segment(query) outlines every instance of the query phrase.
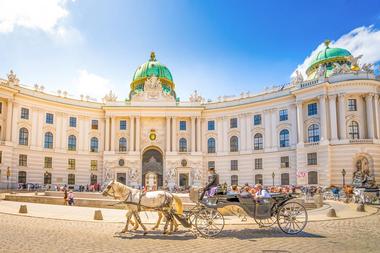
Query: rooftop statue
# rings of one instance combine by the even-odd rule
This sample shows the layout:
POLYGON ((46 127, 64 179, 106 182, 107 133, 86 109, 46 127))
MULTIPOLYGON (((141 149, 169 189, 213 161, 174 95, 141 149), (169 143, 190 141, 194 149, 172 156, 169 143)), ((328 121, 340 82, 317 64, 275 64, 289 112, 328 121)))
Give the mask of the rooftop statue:
POLYGON ((8 84, 17 85, 19 85, 19 79, 17 79, 17 77, 15 73, 14 74, 13 70, 10 70, 10 73, 7 75, 8 79, 8 84))
POLYGON ((116 93, 111 92, 113 91, 111 89, 108 94, 107 94, 103 97, 103 101, 104 103, 109 102, 115 102, 117 98, 118 97, 114 94, 116 93))
POLYGON ((362 71, 365 72, 370 73, 374 73, 373 67, 374 65, 370 63, 365 63, 367 64, 363 64, 361 68, 362 71))
POLYGON ((194 90, 192 94, 191 94, 189 98, 190 102, 202 102, 203 98, 198 94, 197 90, 194 90))
POLYGON ((296 70, 295 75, 292 80, 292 84, 298 84, 303 82, 304 80, 303 76, 299 70, 296 70))

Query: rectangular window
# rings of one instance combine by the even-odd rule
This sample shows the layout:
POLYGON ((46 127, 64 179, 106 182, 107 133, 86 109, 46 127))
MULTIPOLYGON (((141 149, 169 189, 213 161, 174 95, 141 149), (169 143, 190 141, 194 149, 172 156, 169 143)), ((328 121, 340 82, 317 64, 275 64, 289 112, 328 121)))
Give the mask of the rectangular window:
POLYGON ((254 115, 254 125, 261 125, 261 123, 262 119, 261 114, 256 114, 258 115, 254 115))
POLYGON ((2 102, 0 102, 0 115, 2 112, 2 102))
POLYGON ((70 185, 74 185, 75 183, 75 174, 68 174, 68 184, 70 185))
POLYGON ((213 168, 215 168, 215 161, 208 161, 208 169, 213 168))
POLYGON ((182 131, 186 131, 186 121, 181 121, 179 122, 180 126, 180 130, 182 131))
POLYGON ((231 160, 231 170, 238 170, 238 160, 231 160))
POLYGON ((96 171, 97 169, 97 160, 91 160, 91 162, 90 166, 92 171, 96 171))
POLYGON ((91 129, 96 130, 98 129, 98 120, 92 120, 91 123, 91 129))
POLYGON ((231 118, 230 121, 230 128, 237 128, 238 123, 237 122, 237 118, 231 118))
POLYGON ((29 109, 25 108, 21 108, 21 119, 29 119, 29 109))
POLYGON ((256 158, 255 161, 255 168, 256 170, 264 168, 263 167, 263 163, 262 158, 256 158))
POLYGON ((18 183, 22 184, 26 184, 26 171, 19 171, 18 174, 18 183))
POLYGON ((288 120, 288 110, 286 109, 282 109, 284 110, 280 110, 279 113, 280 121, 284 121, 288 120))
POLYGON ((77 124, 77 118, 75 117, 70 117, 69 122, 69 126, 75 128, 76 128, 77 124))
MULTIPOLYGON (((2 151, 0 151, 0 165, 2 162, 2 151)), ((0 176, 0 181, 1 179, 1 174, 0 176)))
POLYGON ((52 167, 52 157, 44 157, 44 168, 48 168, 51 169, 52 167))
POLYGON ((54 120, 54 115, 50 113, 46 113, 46 124, 53 124, 54 120))
POLYGON ((280 161, 281 168, 289 168, 289 156, 284 156, 280 158, 281 162, 280 161))
POLYGON ((210 120, 209 122, 208 120, 208 131, 212 131, 215 130, 215 121, 214 120, 210 120))
POLYGON ((357 111, 357 100, 355 99, 348 99, 348 110, 351 111, 357 111))
POLYGON ((313 152, 315 153, 308 153, 307 156, 307 164, 310 165, 317 165, 317 153, 313 152))
POLYGON ((310 103, 312 104, 308 104, 308 116, 317 115, 318 111, 317 110, 317 103, 310 103))
POLYGON ((71 170, 75 170, 75 159, 68 159, 68 169, 71 170))
POLYGON ((19 166, 22 166, 26 167, 27 165, 27 155, 24 154, 20 154, 19 157, 19 166))
POLYGON ((126 130, 127 128, 127 121, 125 120, 120 120, 120 130, 126 130))

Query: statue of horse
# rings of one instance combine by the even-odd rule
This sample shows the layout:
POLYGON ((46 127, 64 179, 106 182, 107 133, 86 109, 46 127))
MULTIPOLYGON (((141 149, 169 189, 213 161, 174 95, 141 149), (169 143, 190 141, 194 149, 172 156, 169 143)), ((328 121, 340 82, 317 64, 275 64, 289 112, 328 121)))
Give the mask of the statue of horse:
MULTIPOLYGON (((139 214, 140 211, 157 211, 164 215, 166 219, 166 222, 164 228, 164 234, 168 234, 167 228, 170 222, 171 230, 174 223, 174 218, 172 214, 174 208, 177 214, 183 214, 183 206, 180 198, 168 192, 162 191, 147 192, 145 193, 137 189, 134 189, 116 181, 113 180, 107 184, 102 193, 105 196, 109 196, 124 202, 128 211, 126 216, 127 220, 125 227, 121 232, 123 233, 127 232, 132 216, 135 220, 135 225, 134 229, 137 229, 138 225, 142 227, 146 236, 147 232, 147 229, 141 221, 139 214)), ((157 223, 155 227, 158 227, 160 220, 157 223)))

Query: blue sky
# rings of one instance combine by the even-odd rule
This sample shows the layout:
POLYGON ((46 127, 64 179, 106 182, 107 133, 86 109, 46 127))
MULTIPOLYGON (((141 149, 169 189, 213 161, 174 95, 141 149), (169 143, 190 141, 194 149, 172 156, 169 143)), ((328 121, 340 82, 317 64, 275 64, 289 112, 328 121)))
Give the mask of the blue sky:
POLYGON ((307 58, 327 38, 333 40, 333 45, 345 47, 355 54, 366 54, 362 61, 377 62, 380 58, 380 1, 292 1, 188 0, 142 0, 136 1, 94 0, 0 0, 0 76, 5 78, 9 70, 13 69, 24 84, 33 85, 37 83, 44 86, 46 90, 66 90, 73 95, 84 94, 99 98, 112 88, 121 100, 128 96, 131 79, 136 68, 149 59, 150 51, 155 50, 158 60, 168 66, 172 73, 178 95, 185 101, 195 88, 207 99, 225 95, 237 95, 244 91, 259 92, 267 86, 278 85, 289 82, 291 73, 298 67, 304 70, 307 58))

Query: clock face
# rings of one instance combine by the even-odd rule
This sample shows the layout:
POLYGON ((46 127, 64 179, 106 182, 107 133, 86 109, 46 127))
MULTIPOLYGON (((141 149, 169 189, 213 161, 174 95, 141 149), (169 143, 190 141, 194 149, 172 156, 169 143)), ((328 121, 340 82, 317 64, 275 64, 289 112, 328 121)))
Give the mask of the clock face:
POLYGON ((149 138, 152 142, 153 141, 156 140, 156 134, 154 133, 150 133, 149 138))

